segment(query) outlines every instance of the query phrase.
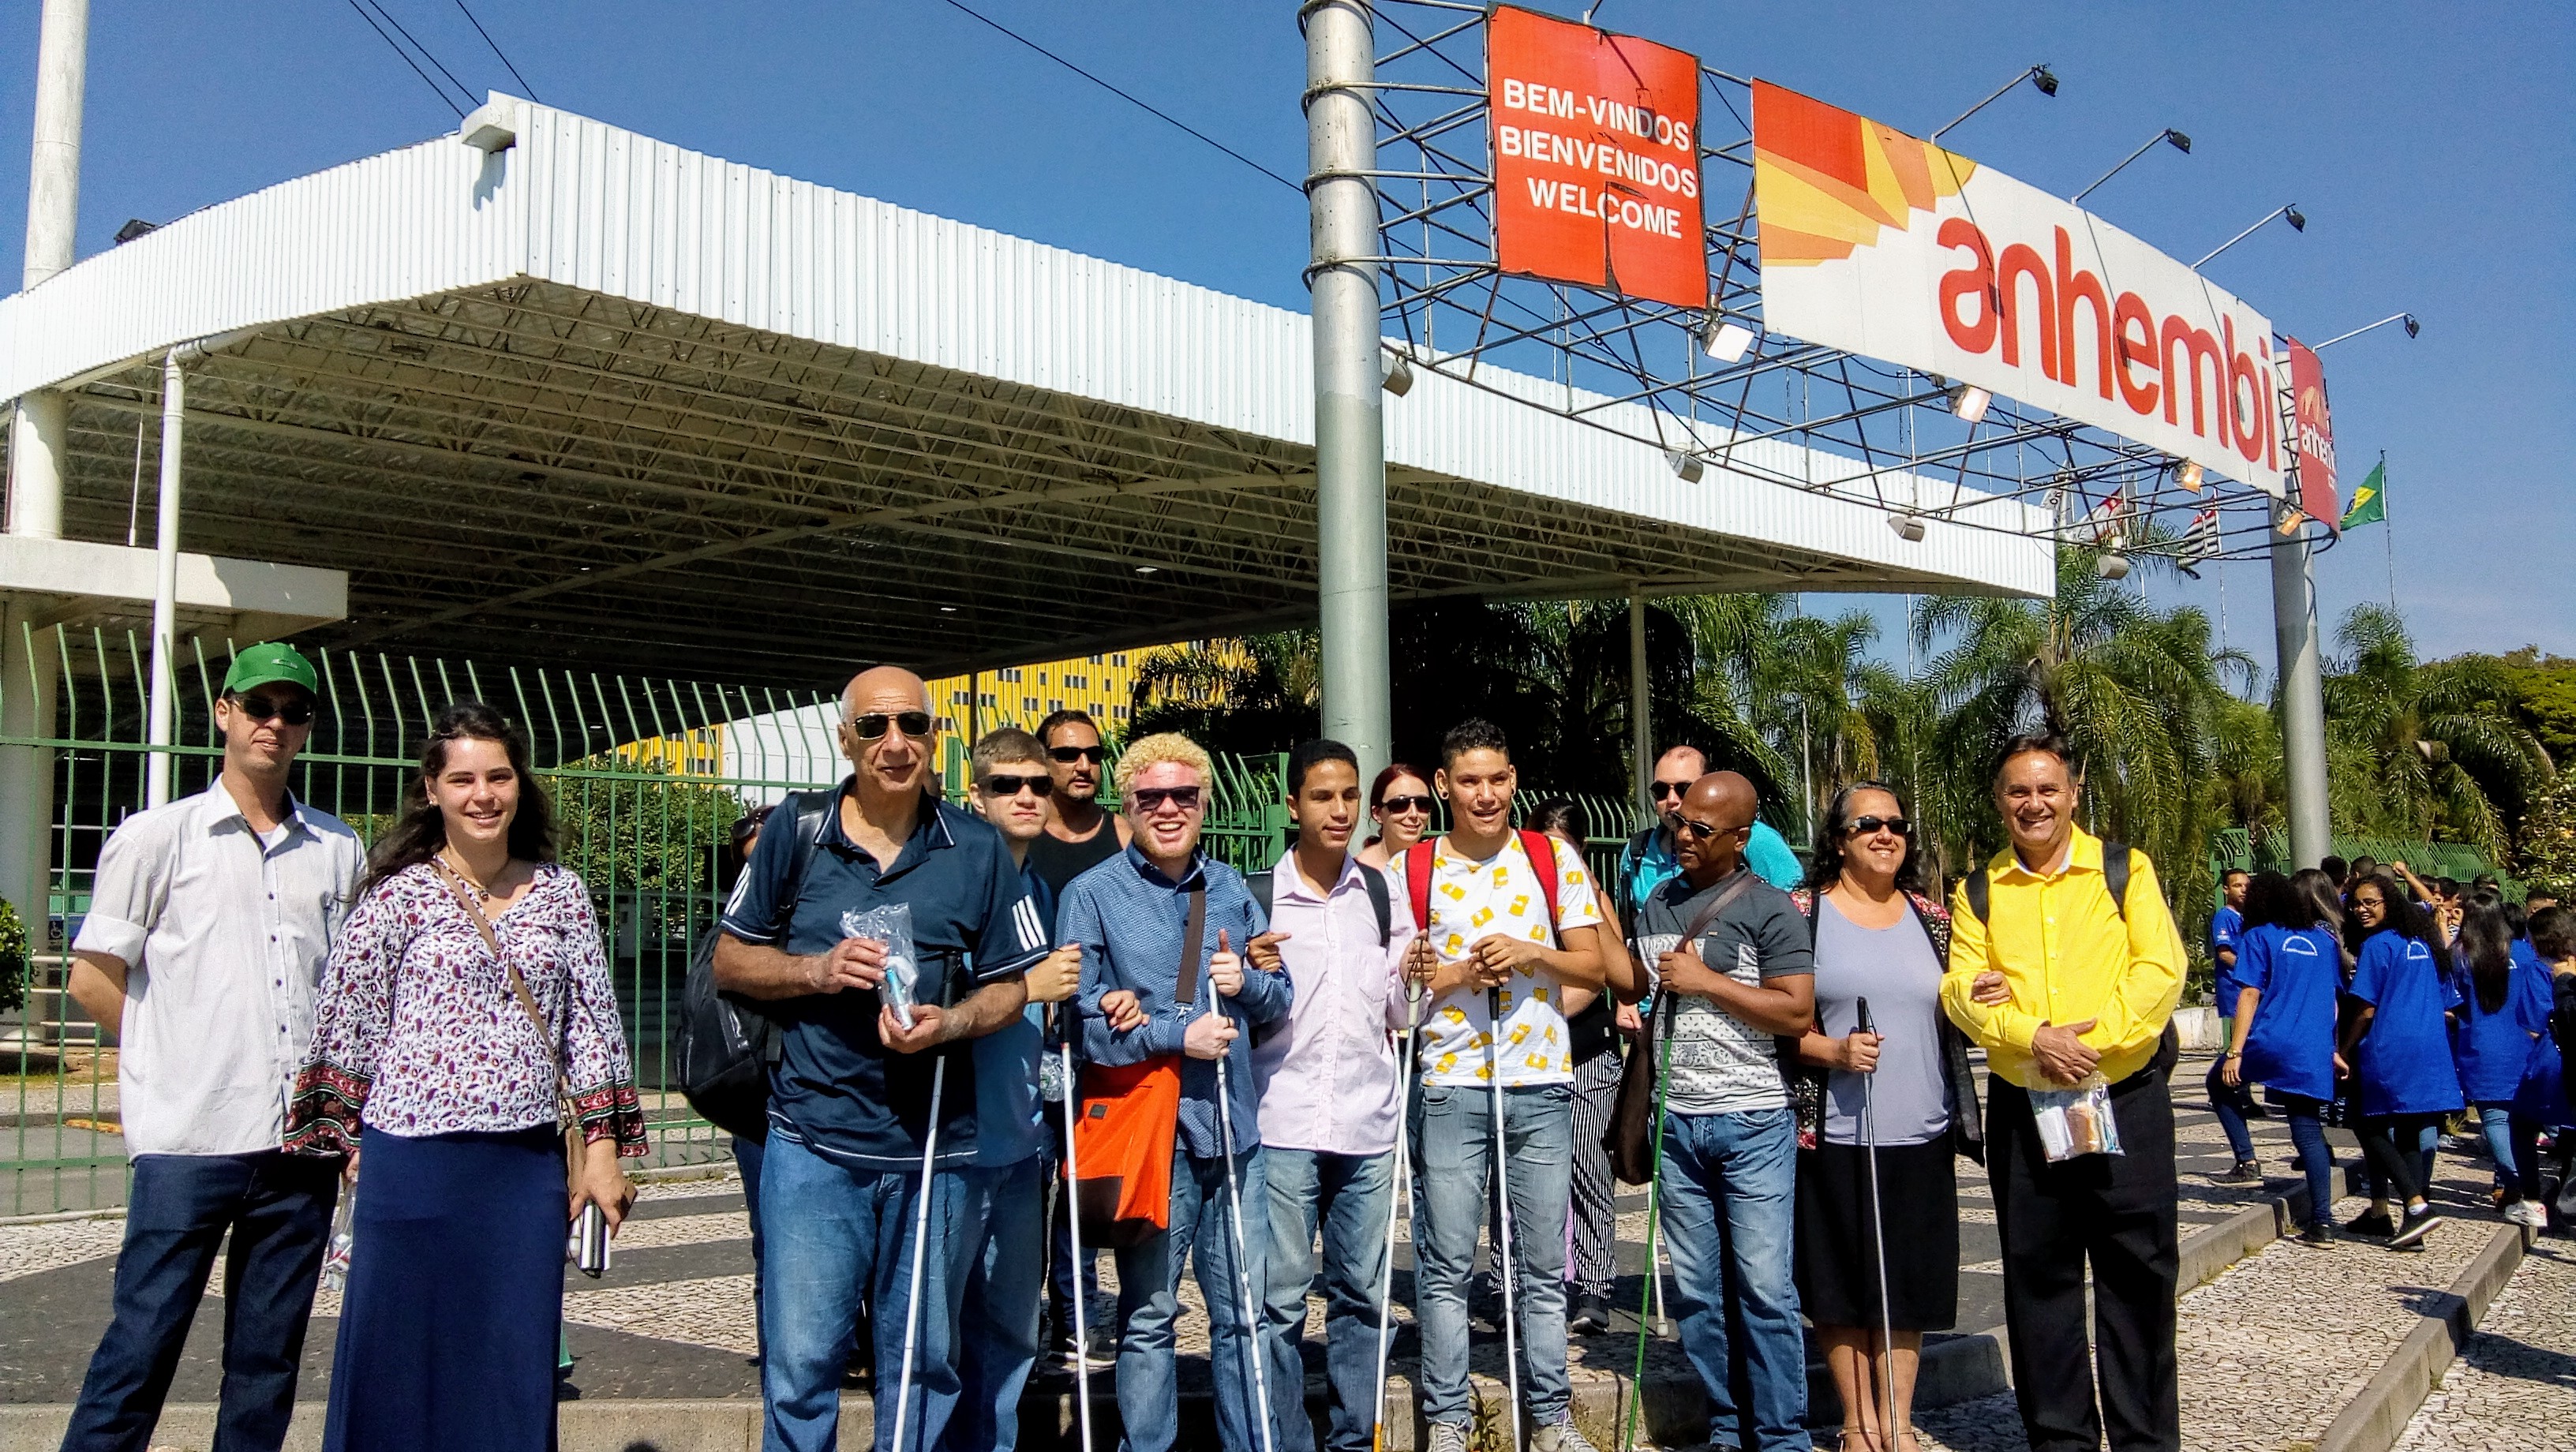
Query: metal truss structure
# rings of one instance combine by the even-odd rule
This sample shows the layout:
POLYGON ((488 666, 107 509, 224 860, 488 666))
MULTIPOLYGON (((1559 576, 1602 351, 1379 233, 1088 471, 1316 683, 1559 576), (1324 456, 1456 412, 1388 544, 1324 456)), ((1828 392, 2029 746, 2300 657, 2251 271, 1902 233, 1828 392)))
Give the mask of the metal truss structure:
POLYGON ((2187 489, 2171 456, 2088 425, 1996 396, 1973 422, 1954 411, 1954 391, 1942 378, 1769 332, 1763 326, 1748 79, 1702 65, 1701 151, 1711 305, 1699 311, 1502 272, 1495 262, 1491 135, 1484 60, 1487 5, 1459 0, 1376 0, 1377 189, 1381 208, 1383 332, 1404 363, 1663 447, 1681 477, 1842 495, 1883 509, 1904 534, 1912 517, 2041 536, 2125 555, 2166 556, 2181 565, 2264 556, 2277 523, 2274 501, 2255 489, 2213 478, 2187 489), (1550 379, 1559 389, 1542 395, 1494 376, 1498 369, 1550 379), (1799 444, 1800 473, 1780 470, 1764 441, 1799 444), (1816 455, 1849 459, 1849 471, 1823 478, 1816 455), (1993 508, 1999 499, 2037 506, 2037 512, 1993 508), (2191 527, 2214 506, 2217 530, 2191 527))

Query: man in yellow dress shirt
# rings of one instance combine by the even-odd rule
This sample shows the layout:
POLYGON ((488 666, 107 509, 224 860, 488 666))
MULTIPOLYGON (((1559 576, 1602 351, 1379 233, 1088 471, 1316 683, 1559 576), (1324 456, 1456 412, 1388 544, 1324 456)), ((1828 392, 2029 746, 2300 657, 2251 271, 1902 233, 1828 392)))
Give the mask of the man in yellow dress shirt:
POLYGON ((2177 1241, 2173 1119, 2166 1083, 2173 1059, 2165 1036, 2181 987, 2185 950, 2148 859, 2128 850, 2124 897, 2114 901, 2117 863, 2106 864, 2105 843, 2074 825, 2080 785, 2068 746, 2054 736, 2025 736, 2006 743, 1993 777, 1996 802, 2012 841, 1982 869, 1982 895, 1964 885, 1953 897, 1954 932, 1941 995, 1949 1016, 1988 1053, 1990 1067, 1989 1164, 2006 1278, 2006 1312, 2017 1401, 2032 1452, 2094 1452, 2107 1425, 2111 1452, 2173 1452, 2180 1444, 2175 1338, 2177 1241), (2085 1154, 2049 1163, 2041 1146, 2030 1092, 2107 1083, 2122 1154, 2085 1154), (2098 1409, 2085 1312, 2088 1261, 2100 1336, 2098 1409))

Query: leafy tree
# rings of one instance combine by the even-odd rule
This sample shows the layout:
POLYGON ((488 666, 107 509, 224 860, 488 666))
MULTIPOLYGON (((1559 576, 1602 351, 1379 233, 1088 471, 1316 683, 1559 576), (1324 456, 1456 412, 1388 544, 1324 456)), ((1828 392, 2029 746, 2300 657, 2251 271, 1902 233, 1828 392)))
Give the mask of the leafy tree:
POLYGON ((1243 638, 1239 655, 1190 646, 1165 647, 1151 652, 1139 663, 1128 738, 1166 731, 1182 732, 1212 752, 1252 756, 1284 750, 1320 732, 1319 631, 1302 629, 1243 638))
POLYGON ((2536 886, 2551 889, 2563 898, 2576 893, 2576 771, 2562 770, 2533 800, 2524 817, 2519 863, 2522 873, 2536 886))
POLYGON ((2354 606, 2336 630, 2340 657, 2325 675, 2330 767, 2342 778, 2335 795, 2348 823, 2365 834, 2419 840, 2463 841, 2502 862, 2511 838, 2510 817, 2553 773, 2549 752, 2516 715, 2517 692, 2509 671, 2494 657, 2472 656, 2420 665, 2402 620, 2385 606, 2354 606))
POLYGON ((667 763, 600 755, 580 760, 542 774, 553 801, 560 860, 579 873, 594 895, 642 894, 646 908, 638 930, 674 934, 704 920, 716 888, 718 864, 733 825, 747 807, 733 789, 676 774, 667 763))

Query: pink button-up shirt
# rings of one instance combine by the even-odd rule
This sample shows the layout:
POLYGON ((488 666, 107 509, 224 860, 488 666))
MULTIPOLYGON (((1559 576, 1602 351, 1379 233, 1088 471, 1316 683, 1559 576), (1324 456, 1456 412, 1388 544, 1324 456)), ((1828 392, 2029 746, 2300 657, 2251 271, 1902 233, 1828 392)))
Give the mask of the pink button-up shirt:
POLYGON ((1290 935, 1279 946, 1295 992, 1290 1014, 1253 1055, 1264 1146, 1347 1155, 1374 1155, 1393 1150, 1400 1107, 1400 1068, 1391 1031, 1404 1027, 1407 1007, 1401 984, 1401 960, 1416 930, 1401 882, 1389 884, 1390 928, 1384 945, 1363 874, 1376 871, 1347 856, 1340 877, 1322 898, 1299 870, 1292 851, 1276 863, 1270 929, 1290 935))

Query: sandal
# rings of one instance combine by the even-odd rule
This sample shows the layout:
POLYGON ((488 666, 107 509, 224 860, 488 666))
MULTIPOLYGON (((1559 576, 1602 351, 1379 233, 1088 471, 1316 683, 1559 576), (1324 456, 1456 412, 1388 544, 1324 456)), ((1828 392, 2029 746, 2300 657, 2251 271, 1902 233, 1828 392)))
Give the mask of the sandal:
POLYGON ((1889 1452, 1922 1452, 1921 1443, 1914 1430, 1909 1426, 1898 1431, 1896 1435, 1900 1440, 1899 1446, 1889 1452))
POLYGON ((1842 1452, 1884 1452, 1873 1433, 1858 1425, 1847 1425, 1841 1429, 1842 1452), (1860 1444, 1857 1450, 1853 1445, 1856 1440, 1860 1444))

